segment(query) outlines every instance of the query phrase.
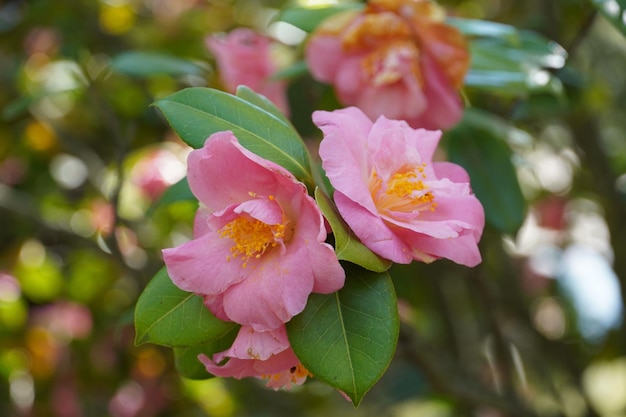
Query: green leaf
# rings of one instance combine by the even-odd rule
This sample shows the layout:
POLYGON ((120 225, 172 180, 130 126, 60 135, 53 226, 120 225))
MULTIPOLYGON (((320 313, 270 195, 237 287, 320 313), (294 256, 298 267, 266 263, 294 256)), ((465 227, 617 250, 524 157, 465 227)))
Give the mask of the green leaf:
POLYGON ((391 261, 386 260, 379 257, 360 242, 340 216, 335 210, 334 205, 326 194, 320 189, 316 187, 315 194, 315 199, 320 209, 329 223, 333 232, 335 243, 335 251, 338 259, 348 261, 372 271, 379 272, 385 272, 391 265, 391 261))
POLYGON ((603 15, 626 37, 626 0, 593 0, 592 2, 597 9, 603 15))
POLYGON ((226 350, 231 346, 239 330, 239 326, 235 326, 232 330, 220 337, 206 344, 199 345, 186 348, 174 348, 175 364, 177 370, 181 376, 190 379, 206 379, 214 376, 207 372, 205 367, 198 359, 198 354, 204 354, 209 357, 216 353, 226 350))
POLYGON ((325 19, 339 12, 362 10, 363 5, 359 3, 341 3, 326 6, 314 7, 298 7, 288 8, 279 13, 275 20, 285 22, 297 27, 306 32, 311 32, 325 19))
POLYGON ((201 66, 191 61, 170 55, 162 53, 139 51, 128 51, 114 57, 111 63, 111 69, 116 72, 132 76, 143 77, 157 75, 170 75, 174 76, 185 75, 200 75, 207 71, 201 66))
POLYGON ((474 110, 468 109, 462 122, 453 129, 447 133, 448 137, 447 145, 450 160, 464 167, 469 173, 473 190, 485 209, 486 221, 501 232, 514 234, 524 221, 526 210, 526 202, 522 194, 514 167, 511 158, 511 151, 506 141, 507 132, 504 123, 493 116, 474 110))
POLYGON ((513 26, 496 22, 474 19, 470 19, 455 17, 448 17, 446 20, 447 23, 457 28, 462 33, 467 36, 490 37, 513 37, 517 36, 518 30, 513 26))
POLYGON ((388 273, 376 273, 352 266, 347 268, 346 285, 339 291, 332 294, 312 294, 304 311, 286 324, 290 341, 294 351, 303 364, 315 377, 348 395, 356 407, 365 395, 384 373, 389 365, 395 352, 399 330, 398 308, 394 287, 388 273))
POLYGON ((170 125, 185 142, 196 149, 202 147, 206 139, 213 133, 228 130, 232 131, 242 145, 254 153, 278 164, 290 171, 293 175, 313 190, 314 185, 309 160, 309 154, 303 141, 293 127, 281 117, 268 110, 265 102, 253 92, 245 92, 247 100, 218 90, 208 88, 194 87, 182 90, 160 100, 154 104, 163 114, 170 125), (255 99, 250 98, 254 93, 255 99), (259 101, 265 103, 259 105, 259 101))
POLYGON ((296 62, 292 65, 285 68, 275 73, 272 77, 272 79, 277 80, 290 79, 297 78, 308 73, 309 71, 306 61, 302 60, 296 62))
POLYGON ((265 96, 258 94, 248 87, 244 85, 241 85, 237 87, 236 96, 254 105, 276 117, 283 123, 289 126, 293 129, 291 123, 287 117, 268 99, 265 96))
POLYGON ((566 61, 567 53, 561 46, 537 33, 530 31, 521 31, 511 26, 477 20, 452 18, 448 21, 465 33, 474 37, 469 41, 470 53, 472 58, 471 67, 464 81, 467 87, 486 90, 496 94, 508 96, 517 96, 532 93, 549 93, 555 95, 562 95, 563 89, 561 81, 551 72, 546 69, 561 69, 566 61))
POLYGON ((151 343, 172 347, 188 347, 206 343, 222 337, 238 325, 221 321, 214 317, 204 305, 201 297, 181 290, 173 284, 164 267, 155 275, 146 287, 137 302, 135 312, 136 344, 151 343))
POLYGON ((173 203, 181 201, 195 201, 197 200, 190 188, 186 176, 176 183, 167 188, 163 194, 155 201, 146 214, 147 216, 151 216, 158 208, 173 203))

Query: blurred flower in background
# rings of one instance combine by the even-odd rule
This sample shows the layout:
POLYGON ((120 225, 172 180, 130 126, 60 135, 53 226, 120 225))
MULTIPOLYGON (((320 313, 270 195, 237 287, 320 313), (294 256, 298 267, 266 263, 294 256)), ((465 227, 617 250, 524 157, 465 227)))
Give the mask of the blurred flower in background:
POLYGON ((222 80, 226 91, 234 93, 239 85, 244 85, 265 96, 269 99, 284 113, 288 115, 290 111, 287 100, 286 91, 286 81, 275 80, 271 78, 279 69, 277 55, 273 53, 272 46, 276 41, 251 29, 245 28, 237 28, 226 34, 213 34, 206 37, 205 41, 208 48, 215 56, 222 80))
POLYGON ((465 75, 469 67, 470 57, 466 41, 459 31, 445 22, 445 13, 442 7, 428 0, 374 0, 368 2, 364 11, 347 11, 331 17, 320 25, 313 33, 306 47, 306 61, 314 78, 333 85, 341 104, 357 106, 373 120, 384 114, 387 118, 406 120, 413 128, 444 129, 454 126, 462 117, 463 107, 458 91, 462 86, 465 75))

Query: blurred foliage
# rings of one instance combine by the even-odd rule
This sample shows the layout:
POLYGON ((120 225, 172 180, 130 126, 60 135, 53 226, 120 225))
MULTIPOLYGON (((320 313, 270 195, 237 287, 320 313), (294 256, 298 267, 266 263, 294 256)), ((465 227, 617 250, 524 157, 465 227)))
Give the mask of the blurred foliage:
MULTIPOLYGON (((460 128, 445 134, 443 151, 470 170, 476 191, 493 215, 481 242, 484 264, 472 270, 443 261, 391 268, 402 319, 399 348, 389 370, 356 410, 336 392, 314 379, 288 393, 268 390, 257 380, 185 379, 178 376, 175 360, 186 367, 186 351, 172 352, 153 345, 134 346, 133 309, 140 293, 162 265, 159 250, 188 240, 196 206, 179 182, 181 196, 163 191, 183 178, 187 149, 150 104, 187 86, 221 86, 203 37, 240 25, 279 33, 274 18, 285 2, 234 0, 9 0, 0 3, 0 292, 0 416, 328 416, 613 416, 626 414, 626 324, 622 316, 626 290, 626 126, 626 46, 623 2, 570 0, 443 0, 454 19, 483 19, 504 25, 490 38, 464 21, 476 55, 465 97, 471 110, 460 128), (521 69, 543 88, 531 91, 518 85, 486 87, 481 71, 521 69), (531 46, 550 46, 554 56, 567 56, 566 65, 538 60, 531 46), (504 56, 499 48, 512 43, 528 53, 504 56), (516 40, 507 35, 512 29, 524 35, 516 40)), ((297 65, 288 71, 293 125, 314 144, 320 134, 310 123, 311 110, 338 106, 329 88, 316 83, 297 65)), ((301 52, 298 45, 290 48, 294 55, 301 52)))

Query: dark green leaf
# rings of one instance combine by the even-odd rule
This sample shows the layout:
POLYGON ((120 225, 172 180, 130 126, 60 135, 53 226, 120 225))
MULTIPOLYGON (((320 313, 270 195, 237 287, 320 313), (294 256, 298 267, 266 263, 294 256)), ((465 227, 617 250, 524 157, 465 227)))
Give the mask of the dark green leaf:
POLYGON ((448 132, 448 151, 450 160, 464 167, 470 175, 472 188, 485 209, 486 221, 494 227, 504 233, 515 233, 521 225, 525 217, 526 209, 526 202, 521 192, 515 169, 511 160, 511 152, 506 140, 506 131, 503 123, 492 116, 473 110, 467 110, 464 120, 452 130, 448 132))
POLYGON ((254 105, 276 117, 281 120, 281 122, 293 128, 290 121, 288 119, 271 101, 264 96, 256 93, 251 89, 244 85, 241 85, 237 87, 236 96, 254 105))
POLYGON ((136 344, 151 343, 172 347, 188 347, 206 343, 222 337, 237 326, 233 323, 223 322, 214 317, 204 305, 201 297, 181 290, 173 284, 167 273, 166 268, 162 268, 151 280, 137 301, 135 312, 136 344))
POLYGON ((311 32, 325 19, 337 13, 352 10, 361 10, 364 6, 359 3, 342 3, 340 4, 336 4, 318 7, 296 7, 284 9, 277 17, 276 20, 285 22, 297 27, 306 32, 311 32))
POLYGON ((292 347, 304 366, 322 381, 340 390, 350 397, 355 406, 359 404, 366 393, 376 383, 386 370, 395 352, 399 329, 397 302, 394 288, 388 273, 376 273, 352 266, 347 268, 346 284, 340 291, 332 294, 312 294, 303 313, 293 318, 286 326, 292 347))
POLYGON ((335 241, 335 251, 338 259, 348 261, 372 271, 379 272, 386 271, 391 265, 390 261, 380 258, 360 242, 335 210, 334 205, 321 189, 317 188, 315 191, 315 197, 317 204, 332 228, 335 241))
POLYGON ((626 37, 626 0, 593 0, 593 5, 626 37))
POLYGON ((310 168, 309 155, 304 143, 294 128, 281 117, 266 109, 264 104, 259 107, 258 98, 253 102, 215 89, 195 87, 182 90, 156 102, 155 106, 162 112, 170 125, 183 140, 194 148, 200 148, 212 133, 229 130, 233 132, 243 146, 258 155, 281 165, 312 189, 314 185, 310 168))
POLYGON ((214 376, 207 372, 205 367, 198 359, 198 354, 204 354, 210 358, 214 354, 228 349, 232 344, 239 330, 238 326, 232 328, 232 330, 221 337, 214 340, 206 344, 199 345, 186 348, 174 348, 175 360, 175 366, 180 375, 186 378, 193 379, 205 379, 210 378, 214 376))
POLYGON ((113 71, 132 76, 142 77, 165 74, 174 76, 185 75, 201 75, 206 71, 200 65, 188 60, 162 53, 139 51, 129 51, 116 56, 112 59, 111 68, 113 71))

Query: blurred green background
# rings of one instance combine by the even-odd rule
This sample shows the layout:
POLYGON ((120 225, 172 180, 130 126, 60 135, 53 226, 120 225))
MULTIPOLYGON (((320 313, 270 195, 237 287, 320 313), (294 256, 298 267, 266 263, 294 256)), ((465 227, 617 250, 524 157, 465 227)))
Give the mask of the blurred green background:
MULTIPOLYGON (((0 3, 0 416, 119 417, 180 416, 424 416, 626 416, 626 324, 623 319, 626 284, 626 19, 623 1, 541 0, 474 0, 442 2, 452 16, 486 20, 515 26, 523 37, 502 40, 526 53, 501 56, 498 44, 472 43, 474 64, 464 95, 470 108, 462 125, 444 135, 442 154, 466 167, 487 211, 488 223, 481 245, 484 263, 472 270, 448 262, 394 267, 392 273, 401 303, 402 331, 396 356, 389 370, 356 410, 338 393, 313 379, 289 392, 273 392, 255 380, 186 380, 177 375, 170 350, 153 345, 134 346, 133 307, 142 289, 162 264, 159 249, 180 244, 190 237, 195 204, 189 201, 162 201, 162 192, 184 176, 187 148, 170 130, 150 102, 188 86, 221 87, 214 61, 204 44, 205 35, 247 25, 272 34, 286 44, 282 57, 291 63, 301 57, 304 32, 273 20, 282 7, 315 2, 200 0, 13 0, 0 3), (509 62, 529 78, 513 82, 506 77, 509 62), (545 52, 533 60, 534 35, 545 52)), ((327 86, 317 84, 300 71, 289 82, 294 124, 313 145, 320 136, 309 120, 312 109, 336 106, 327 86)))

